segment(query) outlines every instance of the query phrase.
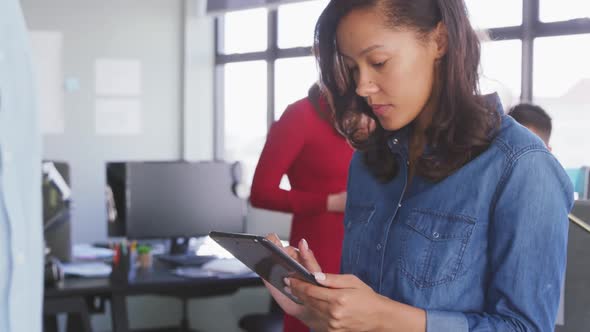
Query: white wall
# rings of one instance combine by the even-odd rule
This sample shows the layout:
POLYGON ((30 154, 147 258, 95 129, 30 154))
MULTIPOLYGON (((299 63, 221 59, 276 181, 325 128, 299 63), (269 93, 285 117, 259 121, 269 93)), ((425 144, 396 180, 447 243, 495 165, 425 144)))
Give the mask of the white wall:
POLYGON ((181 105, 182 13, 182 2, 178 0, 135 0, 119 1, 113 0, 93 1, 57 0, 53 1, 33 0, 21 0, 29 30, 49 30, 63 33, 63 59, 64 77, 77 79, 81 89, 64 95, 65 130, 64 134, 44 136, 44 158, 67 161, 70 165, 73 195, 72 236, 75 243, 105 240, 107 236, 106 219, 104 204, 104 162, 111 160, 150 159, 178 159, 181 155, 181 105), (97 58, 131 59, 140 60, 142 68, 142 133, 134 136, 96 136, 94 119, 95 87, 94 63, 97 58))
MULTIPOLYGON (((102 241, 108 239, 104 203, 104 162, 114 160, 170 160, 177 159, 200 160, 213 158, 213 103, 214 35, 213 18, 202 15, 204 0, 105 0, 98 1, 78 0, 21 0, 29 30, 59 31, 63 33, 63 57, 64 78, 75 78, 80 84, 80 90, 66 93, 64 97, 65 130, 64 134, 44 136, 44 158, 67 161, 70 165, 73 195, 72 234, 74 243, 102 241), (94 113, 94 62, 97 58, 138 59, 142 65, 142 133, 136 136, 102 137, 95 134, 94 113)), ((267 311, 269 296, 262 287, 240 290, 236 295, 192 300, 189 304, 191 326, 202 331, 238 331, 237 320, 247 313, 267 311)), ((131 328, 162 326, 179 324, 182 306, 178 299, 148 296, 129 297, 128 307, 131 328)), ((108 314, 93 316, 93 328, 97 331, 110 331, 110 318, 108 314)))

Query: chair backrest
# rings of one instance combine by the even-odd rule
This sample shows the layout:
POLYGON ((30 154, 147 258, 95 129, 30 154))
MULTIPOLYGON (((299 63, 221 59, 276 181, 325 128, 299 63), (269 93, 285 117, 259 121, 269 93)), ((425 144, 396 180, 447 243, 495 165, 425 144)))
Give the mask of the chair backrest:
MULTIPOLYGON (((569 231, 568 242, 567 267, 566 271, 564 292, 562 300, 564 305, 563 320, 563 325, 557 325, 555 331, 560 332, 588 331, 590 324, 590 232, 586 229, 571 221, 569 231)), ((590 220, 590 201, 586 200, 579 200, 575 202, 572 212, 573 215, 587 224, 590 220)))

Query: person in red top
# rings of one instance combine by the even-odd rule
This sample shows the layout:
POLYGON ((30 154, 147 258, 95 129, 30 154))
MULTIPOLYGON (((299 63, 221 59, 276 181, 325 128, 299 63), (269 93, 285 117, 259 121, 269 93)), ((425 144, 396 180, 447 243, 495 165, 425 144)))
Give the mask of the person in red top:
MULTIPOLYGON (((297 246, 300 240, 305 239, 310 247, 314 248, 315 257, 327 273, 338 273, 340 269, 340 260, 344 230, 343 215, 346 199, 346 186, 348 170, 353 150, 344 138, 334 128, 330 107, 317 84, 309 89, 308 97, 291 104, 276 123, 272 125, 254 175, 250 199, 251 204, 258 208, 293 213, 290 240, 291 246, 297 246), (285 190, 278 188, 283 174, 287 174, 292 190, 285 190)), ((307 327, 291 316, 285 316, 284 332, 310 331, 307 327)))

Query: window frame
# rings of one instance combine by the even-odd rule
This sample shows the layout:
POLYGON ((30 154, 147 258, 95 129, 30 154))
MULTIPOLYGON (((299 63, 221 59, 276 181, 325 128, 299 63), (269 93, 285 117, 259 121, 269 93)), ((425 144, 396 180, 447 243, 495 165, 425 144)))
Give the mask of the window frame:
MULTIPOLYGON (((215 20, 215 56, 214 109, 214 135, 213 150, 215 159, 223 159, 224 151, 224 116, 223 65, 230 63, 257 60, 265 60, 267 64, 267 130, 273 124, 275 115, 275 61, 284 58, 302 57, 311 55, 311 46, 280 49, 278 45, 278 7, 269 8, 267 15, 267 39, 268 45, 267 50, 255 52, 236 54, 225 54, 221 52, 220 47, 223 43, 224 33, 224 21, 223 16, 218 16, 215 20)), ((536 38, 545 37, 583 34, 590 33, 590 18, 582 18, 565 21, 549 22, 541 22, 539 12, 539 6, 540 0, 523 0, 522 24, 518 26, 495 27, 486 30, 490 37, 490 41, 511 40, 521 40, 521 63, 521 102, 531 102, 533 98, 533 72, 534 42, 536 38)))

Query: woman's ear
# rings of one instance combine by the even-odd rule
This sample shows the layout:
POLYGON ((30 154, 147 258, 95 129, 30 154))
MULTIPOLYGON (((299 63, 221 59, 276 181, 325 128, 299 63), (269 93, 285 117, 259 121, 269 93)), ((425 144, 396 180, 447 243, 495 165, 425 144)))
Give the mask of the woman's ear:
POLYGON ((448 47, 448 32, 446 26, 443 22, 439 22, 436 27, 434 33, 434 40, 436 44, 436 60, 441 59, 447 53, 448 47))

